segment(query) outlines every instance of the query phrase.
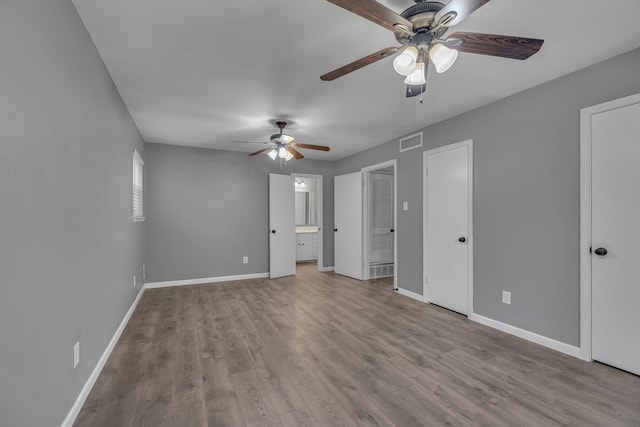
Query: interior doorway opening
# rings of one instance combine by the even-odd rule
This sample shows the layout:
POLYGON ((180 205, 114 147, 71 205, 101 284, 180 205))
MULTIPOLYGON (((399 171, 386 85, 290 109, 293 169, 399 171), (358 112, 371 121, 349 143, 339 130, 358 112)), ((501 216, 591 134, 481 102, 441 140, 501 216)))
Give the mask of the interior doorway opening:
POLYGON ((397 244, 396 229, 397 186, 396 181, 396 160, 375 165, 362 169, 364 186, 363 193, 363 276, 364 280, 387 278, 393 278, 393 289, 397 288, 396 273, 397 244))
POLYGON ((323 229, 322 225, 323 217, 322 212, 323 190, 322 186, 323 182, 322 175, 303 174, 299 173, 293 173, 294 180, 295 202, 295 218, 296 240, 295 244, 296 256, 296 264, 316 264, 319 271, 323 271, 323 229))

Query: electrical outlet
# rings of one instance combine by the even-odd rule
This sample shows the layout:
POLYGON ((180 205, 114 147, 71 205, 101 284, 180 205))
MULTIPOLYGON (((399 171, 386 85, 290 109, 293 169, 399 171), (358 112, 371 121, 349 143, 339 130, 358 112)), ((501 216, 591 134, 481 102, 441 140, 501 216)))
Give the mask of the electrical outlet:
POLYGON ((507 304, 511 304, 511 292, 507 291, 502 291, 502 303, 507 304))
POLYGON ((73 350, 73 365, 74 369, 76 368, 79 363, 80 359, 80 345, 79 341, 74 345, 73 350))
POLYGON ((245 256, 243 258, 243 264, 247 264, 248 262, 248 258, 249 257, 245 256))
POLYGON ((135 289, 136 285, 136 277, 134 274, 133 279, 133 286, 135 289))

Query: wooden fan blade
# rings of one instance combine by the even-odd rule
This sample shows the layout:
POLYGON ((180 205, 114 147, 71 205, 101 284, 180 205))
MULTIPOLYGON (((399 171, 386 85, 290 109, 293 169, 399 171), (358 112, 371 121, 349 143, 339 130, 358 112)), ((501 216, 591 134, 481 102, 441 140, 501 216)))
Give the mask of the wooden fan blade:
POLYGON ((297 143, 293 145, 298 148, 309 149, 325 151, 330 151, 330 147, 310 144, 297 143))
POLYGON ((294 148, 290 146, 286 146, 285 149, 295 157, 293 158, 300 159, 304 158, 304 156, 294 148))
POLYGON ((452 19, 446 21, 443 25, 447 27, 456 25, 476 10, 488 2, 490 0, 452 0, 436 14, 435 21, 437 24, 446 15, 449 13, 455 13, 452 19))
POLYGON ((447 37, 447 40, 455 39, 463 41, 460 45, 453 44, 448 47, 462 52, 487 55, 515 59, 523 60, 528 58, 539 51, 544 42, 542 39, 535 39, 510 36, 488 34, 465 32, 457 32, 447 37))
POLYGON ((270 150, 272 149, 272 147, 269 147, 262 149, 248 155, 250 156, 254 156, 270 150))
POLYGON ((389 48, 385 48, 349 64, 332 71, 321 76, 320 79, 324 81, 331 81, 337 78, 357 70, 365 66, 387 57, 397 52, 398 48, 396 47, 391 47, 389 48))
POLYGON ((396 31, 395 25, 402 25, 407 31, 412 31, 413 25, 411 22, 385 6, 373 0, 328 0, 328 1, 349 11, 382 26, 391 31, 396 31))

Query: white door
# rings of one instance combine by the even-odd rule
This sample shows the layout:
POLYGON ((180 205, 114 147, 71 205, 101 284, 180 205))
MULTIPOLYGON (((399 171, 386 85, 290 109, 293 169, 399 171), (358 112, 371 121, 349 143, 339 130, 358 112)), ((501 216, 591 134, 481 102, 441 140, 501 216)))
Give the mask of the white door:
POLYGON ((425 225, 424 262, 425 278, 424 295, 427 301, 463 314, 468 314, 468 287, 470 279, 470 197, 471 191, 470 172, 471 164, 470 141, 424 152, 425 191, 425 225))
POLYGON ((393 172, 389 173, 385 172, 370 172, 369 177, 370 190, 369 195, 369 208, 370 220, 369 260, 370 264, 386 264, 394 262, 394 202, 394 177, 393 172))
POLYGON ((334 180, 334 268, 335 273, 362 280, 362 178, 361 171, 345 175, 336 176, 334 180))
POLYGON ((296 246, 295 223, 295 198, 294 177, 289 175, 269 174, 269 215, 270 279, 296 274, 296 246))
POLYGON ((640 258, 640 228, 638 224, 640 205, 640 103, 592 115, 591 123, 592 163, 592 285, 592 358, 640 375, 640 279, 638 275, 638 262, 640 258))

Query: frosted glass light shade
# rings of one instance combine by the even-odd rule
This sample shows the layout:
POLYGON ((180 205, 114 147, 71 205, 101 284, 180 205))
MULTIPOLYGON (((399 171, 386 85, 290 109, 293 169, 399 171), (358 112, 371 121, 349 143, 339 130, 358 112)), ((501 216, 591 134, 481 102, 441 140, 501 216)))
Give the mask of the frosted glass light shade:
POLYGON ((278 151, 278 156, 282 159, 284 159, 288 153, 288 152, 285 147, 280 147, 278 151))
MULTIPOLYGON (((286 161, 288 161, 292 159, 293 157, 293 155, 289 152, 287 151, 286 155, 284 159, 286 161)), ((304 186, 304 182, 303 184, 300 186, 304 186)))
POLYGON ((425 75, 424 74, 425 64, 421 62, 416 64, 415 69, 412 73, 408 75, 404 81, 405 84, 412 85, 421 85, 426 83, 425 75))
POLYGON ((448 48, 441 44, 435 44, 430 51, 430 57, 435 66, 437 73, 443 73, 449 69, 455 62, 458 56, 458 51, 453 49, 448 48))
POLYGON ((414 46, 407 46, 402 53, 395 58, 393 62, 393 68, 398 74, 406 76, 412 73, 415 69, 418 55, 418 49, 414 46))
POLYGON ((291 136, 286 134, 282 134, 280 138, 280 142, 283 143, 288 143, 294 140, 295 139, 291 136))
POLYGON ((275 149, 273 149, 267 153, 269 157, 273 160, 275 160, 278 155, 278 151, 275 149))

